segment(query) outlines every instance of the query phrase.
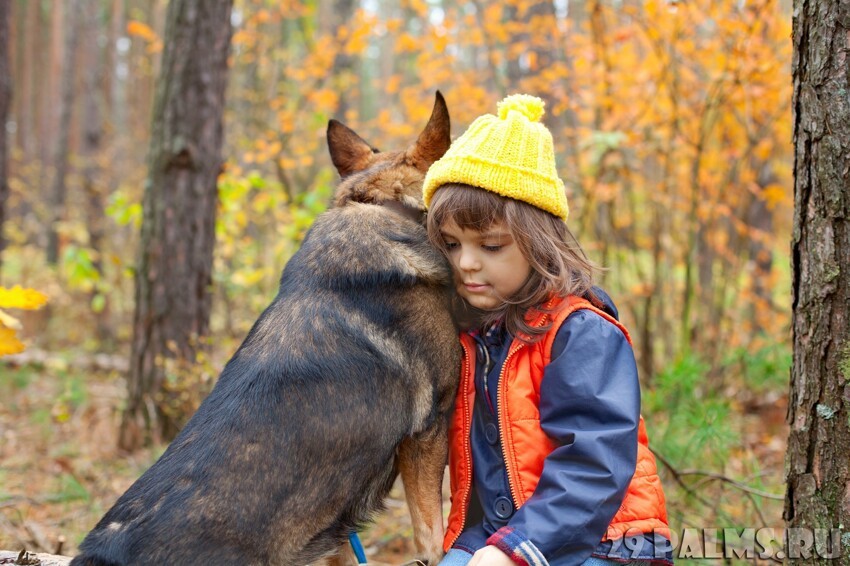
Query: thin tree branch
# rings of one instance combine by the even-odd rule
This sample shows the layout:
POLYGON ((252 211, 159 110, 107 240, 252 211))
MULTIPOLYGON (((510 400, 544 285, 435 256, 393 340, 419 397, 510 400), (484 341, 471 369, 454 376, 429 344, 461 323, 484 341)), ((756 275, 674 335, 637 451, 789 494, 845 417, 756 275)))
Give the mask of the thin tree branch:
POLYGON ((763 491, 746 485, 738 481, 718 473, 696 470, 678 470, 656 451, 651 449, 656 458, 670 471, 676 481, 689 493, 693 495, 706 504, 710 504, 705 500, 696 496, 696 494, 684 481, 683 477, 696 475, 722 481, 730 484, 744 492, 770 499, 784 501, 784 495, 778 495, 763 491))

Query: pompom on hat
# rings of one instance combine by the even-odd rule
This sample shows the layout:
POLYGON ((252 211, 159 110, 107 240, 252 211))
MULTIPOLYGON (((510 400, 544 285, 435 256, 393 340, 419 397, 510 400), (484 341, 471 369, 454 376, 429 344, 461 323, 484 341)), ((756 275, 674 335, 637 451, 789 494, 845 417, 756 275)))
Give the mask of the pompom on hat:
POLYGON ((502 196, 525 202, 566 220, 569 212, 564 185, 557 173, 552 135, 540 121, 544 113, 545 102, 539 98, 525 94, 514 94, 503 99, 498 105, 498 116, 486 114, 476 119, 460 137, 455 140, 445 155, 431 166, 425 178, 423 188, 423 200, 427 208, 435 192, 440 186, 451 183, 466 184, 493 192, 502 196))

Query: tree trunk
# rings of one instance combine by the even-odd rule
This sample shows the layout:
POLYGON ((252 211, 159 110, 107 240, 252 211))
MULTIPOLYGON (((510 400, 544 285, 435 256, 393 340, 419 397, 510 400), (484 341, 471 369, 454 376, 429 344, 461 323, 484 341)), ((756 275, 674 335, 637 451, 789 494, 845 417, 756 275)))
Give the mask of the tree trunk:
POLYGON ((59 104, 59 128, 57 133, 53 163, 55 169, 52 187, 49 197, 49 211, 51 215, 48 228, 47 259, 49 264, 54 265, 58 263, 60 249, 58 227, 64 213, 66 194, 66 178, 69 159, 69 147, 74 89, 74 79, 77 24, 78 0, 69 0, 66 13, 65 42, 63 49, 61 79, 61 94, 59 104))
MULTIPOLYGON (((762 334, 770 330, 765 324, 765 313, 760 311, 770 311, 770 306, 773 302, 772 294, 771 275, 773 268, 773 253, 770 246, 766 245, 761 238, 753 238, 749 241, 747 254, 753 265, 752 287, 753 293, 757 300, 753 301, 754 306, 748 316, 752 323, 754 336, 762 334)), ((762 193, 755 197, 751 198, 745 217, 748 226, 755 230, 765 234, 771 233, 774 229, 774 216, 763 195, 765 188, 780 181, 771 168, 770 164, 752 159, 752 168, 758 172, 757 184, 762 193)))
MULTIPOLYGON (((795 0, 793 32, 793 91, 795 160, 795 211, 792 241, 793 342, 794 354, 791 375, 788 421, 791 427, 786 458, 787 488, 784 515, 788 528, 833 529, 850 525, 850 345, 850 164, 850 107, 846 98, 850 87, 850 67, 847 60, 850 7, 846 1, 795 0)), ((810 564, 833 564, 821 554, 804 561, 810 564)))
MULTIPOLYGON (((84 46, 86 74, 84 80, 86 96, 84 103, 83 136, 81 152, 83 160, 82 185, 85 201, 86 226, 89 238, 89 247, 94 251, 92 260, 93 268, 103 278, 103 259, 107 220, 104 211, 106 207, 105 185, 102 171, 98 159, 103 149, 102 141, 104 134, 102 110, 105 106, 103 81, 104 55, 98 44, 102 33, 102 18, 100 0, 84 0, 82 9, 85 16, 85 27, 84 46)), ((97 324, 96 329, 97 338, 102 347, 112 345, 113 338, 109 319, 110 305, 101 285, 96 285, 90 294, 90 299, 96 313, 97 324)))
POLYGON ((144 193, 140 253, 136 278, 136 304, 128 386, 128 405, 123 418, 119 442, 122 448, 132 450, 152 440, 168 440, 176 433, 184 416, 168 411, 163 396, 166 361, 193 363, 201 338, 207 334, 210 314, 215 218, 217 202, 217 178, 222 166, 223 117, 229 44, 232 32, 230 22, 232 0, 171 0, 168 9, 161 73, 157 81, 148 162, 149 171, 144 193))
POLYGON ((124 0, 111 0, 110 6, 107 48, 106 50, 107 70, 105 78, 110 135, 107 144, 111 149, 113 158, 112 173, 117 178, 123 178, 126 171, 126 157, 128 133, 127 104, 127 95, 126 91, 128 62, 127 51, 118 48, 119 39, 125 38, 126 21, 124 0))
POLYGON ((2 266, 3 252, 5 248, 5 240, 3 233, 7 211, 9 190, 8 183, 8 138, 5 126, 12 96, 12 88, 9 55, 9 36, 10 2, 0 2, 0 275, 2 275, 2 266))
POLYGON ((38 43, 32 39, 38 31, 38 4, 33 2, 17 3, 18 8, 15 20, 17 31, 18 52, 16 59, 14 78, 16 95, 12 112, 15 116, 17 127, 16 135, 18 147, 22 148, 23 162, 27 163, 34 158, 34 140, 36 133, 34 118, 35 98, 33 94, 34 90, 34 71, 35 52, 38 43))

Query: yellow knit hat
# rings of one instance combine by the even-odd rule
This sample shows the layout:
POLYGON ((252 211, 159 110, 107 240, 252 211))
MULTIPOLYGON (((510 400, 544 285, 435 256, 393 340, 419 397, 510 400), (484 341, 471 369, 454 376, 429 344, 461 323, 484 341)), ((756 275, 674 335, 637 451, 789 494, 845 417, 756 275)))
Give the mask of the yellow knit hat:
POLYGON ((461 183, 484 189, 506 197, 525 202, 566 220, 569 212, 564 186, 556 171, 553 140, 550 131, 539 121, 544 113, 544 100, 525 94, 516 94, 507 97, 498 104, 498 117, 488 113, 476 119, 464 133, 451 146, 444 156, 431 166, 425 178, 423 188, 423 200, 427 208, 435 191, 444 184, 461 183))

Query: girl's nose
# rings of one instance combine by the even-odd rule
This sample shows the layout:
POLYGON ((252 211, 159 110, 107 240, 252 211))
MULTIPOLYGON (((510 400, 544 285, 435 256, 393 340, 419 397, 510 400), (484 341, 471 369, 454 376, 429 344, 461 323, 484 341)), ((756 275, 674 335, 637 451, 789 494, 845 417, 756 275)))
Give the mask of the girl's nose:
POLYGON ((476 255, 469 250, 465 250, 461 249, 458 260, 458 268, 463 271, 475 271, 480 269, 480 263, 476 255))

